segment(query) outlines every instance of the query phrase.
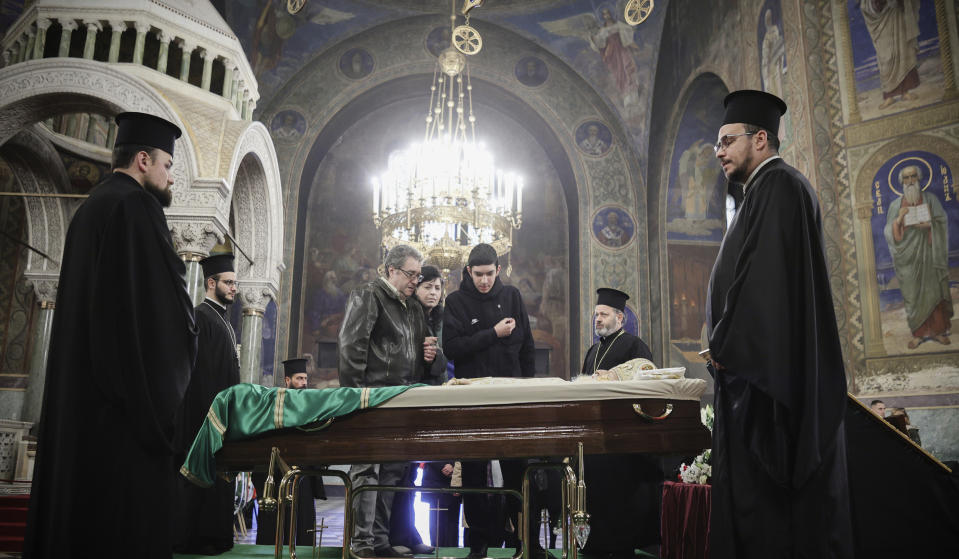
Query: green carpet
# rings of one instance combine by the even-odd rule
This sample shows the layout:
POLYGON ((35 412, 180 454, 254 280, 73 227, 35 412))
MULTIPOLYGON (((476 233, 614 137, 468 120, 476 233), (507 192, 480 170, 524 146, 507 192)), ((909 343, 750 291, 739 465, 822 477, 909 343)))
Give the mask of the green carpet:
MULTIPOLYGON (((273 546, 238 544, 229 552, 214 557, 227 559, 234 558, 259 557, 267 558, 273 556, 274 550, 273 546)), ((463 558, 468 554, 469 550, 465 548, 439 548, 438 554, 422 555, 417 556, 417 559, 427 559, 431 557, 446 557, 463 558)), ((321 547, 320 552, 321 559, 339 559, 341 555, 341 547, 321 547)), ((512 557, 512 549, 501 548, 488 550, 488 557, 496 559, 507 559, 512 557)), ((297 559, 310 559, 312 551, 311 547, 301 546, 296 546, 297 559)), ((210 555, 174 554, 173 557, 179 559, 209 559, 210 555)), ((637 558, 654 558, 655 556, 638 551, 637 558)), ((551 554, 557 559, 561 557, 561 550, 552 550, 551 554)), ((288 557, 288 547, 283 548, 283 557, 288 557)), ((589 556, 580 555, 585 559, 589 556)))

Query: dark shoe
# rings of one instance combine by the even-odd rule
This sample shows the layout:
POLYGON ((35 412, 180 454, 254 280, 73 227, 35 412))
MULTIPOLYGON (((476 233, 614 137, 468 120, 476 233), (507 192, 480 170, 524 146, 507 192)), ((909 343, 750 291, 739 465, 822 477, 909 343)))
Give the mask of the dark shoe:
POLYGON ((421 555, 430 554, 434 553, 435 549, 434 547, 421 543, 417 544, 413 544, 410 548, 413 554, 417 555, 421 555))
POLYGON ((362 558, 371 558, 376 557, 372 548, 364 547, 360 547, 362 548, 357 548, 353 549, 353 553, 362 558))
POLYGON ((410 553, 403 553, 391 546, 389 547, 378 548, 374 549, 375 557, 378 558, 412 558, 414 554, 410 553))
POLYGON ((477 551, 470 551, 470 552, 466 557, 466 559, 483 559, 486 557, 486 553, 477 551))

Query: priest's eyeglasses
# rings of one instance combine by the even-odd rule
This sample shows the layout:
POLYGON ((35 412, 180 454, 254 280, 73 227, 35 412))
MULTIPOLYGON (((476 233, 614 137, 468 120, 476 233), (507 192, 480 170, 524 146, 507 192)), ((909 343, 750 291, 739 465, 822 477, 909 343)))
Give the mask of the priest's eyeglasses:
POLYGON ((405 270, 401 268, 397 268, 397 270, 403 273, 407 278, 411 280, 415 279, 418 283, 422 282, 424 276, 416 272, 410 271, 405 270))
POLYGON ((219 280, 220 282, 225 284, 229 287, 233 288, 234 287, 238 288, 241 284, 237 281, 233 280, 219 280))
POLYGON ((746 132, 748 133, 734 134, 727 134, 721 137, 716 143, 713 147, 714 153, 718 153, 721 150, 728 148, 731 144, 735 142, 737 137, 744 136, 749 136, 754 134, 757 132, 746 132))

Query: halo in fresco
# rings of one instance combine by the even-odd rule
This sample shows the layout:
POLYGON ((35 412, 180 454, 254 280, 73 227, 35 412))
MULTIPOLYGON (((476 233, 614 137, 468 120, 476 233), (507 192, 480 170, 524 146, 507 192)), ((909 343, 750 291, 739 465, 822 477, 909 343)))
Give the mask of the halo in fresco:
POLYGON ((901 191, 896 186, 898 183, 898 174, 903 166, 918 165, 924 167, 922 175, 925 179, 921 186, 921 190, 925 191, 931 184, 934 175, 931 164, 923 157, 912 156, 902 158, 890 167, 887 179, 887 184, 892 192, 894 192, 897 196, 901 196, 901 191))
POLYGON ((578 126, 575 133, 575 141, 578 148, 585 154, 599 157, 608 153, 612 145, 612 134, 609 128, 603 123, 597 120, 587 120, 578 126))
POLYGON ((527 56, 520 59, 517 63, 514 69, 514 74, 519 82, 528 87, 537 87, 543 84, 547 80, 549 73, 548 68, 544 61, 534 56, 527 56))
POLYGON ((286 109, 276 113, 271 122, 270 127, 270 131, 273 138, 279 140, 299 140, 306 131, 306 120, 300 113, 292 109, 286 109))
POLYGON ((345 76, 351 79, 361 79, 367 76, 373 71, 374 63, 373 57, 369 52, 362 48, 350 48, 339 59, 338 67, 345 76))
POLYGON ((608 248, 619 249, 627 246, 633 240, 635 229, 635 221, 625 209, 615 206, 603 206, 593 216, 591 227, 594 237, 599 243, 608 248))

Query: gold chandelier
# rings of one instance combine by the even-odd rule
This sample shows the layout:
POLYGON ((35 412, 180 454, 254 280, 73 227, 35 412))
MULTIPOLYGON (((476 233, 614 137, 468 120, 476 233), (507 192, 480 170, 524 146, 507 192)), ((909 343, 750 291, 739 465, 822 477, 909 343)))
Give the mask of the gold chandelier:
MULTIPOLYGON (((373 221, 382 232, 382 245, 387 250, 398 244, 409 244, 420 250, 428 262, 447 273, 464 265, 469 251, 478 243, 490 243, 501 256, 511 251, 513 229, 520 229, 522 222, 523 179, 517 175, 496 168, 492 153, 476 139, 469 69, 465 55, 451 45, 438 56, 434 72, 423 141, 390 154, 386 170, 373 179, 373 221)), ((455 30, 455 14, 451 18, 455 30)))

